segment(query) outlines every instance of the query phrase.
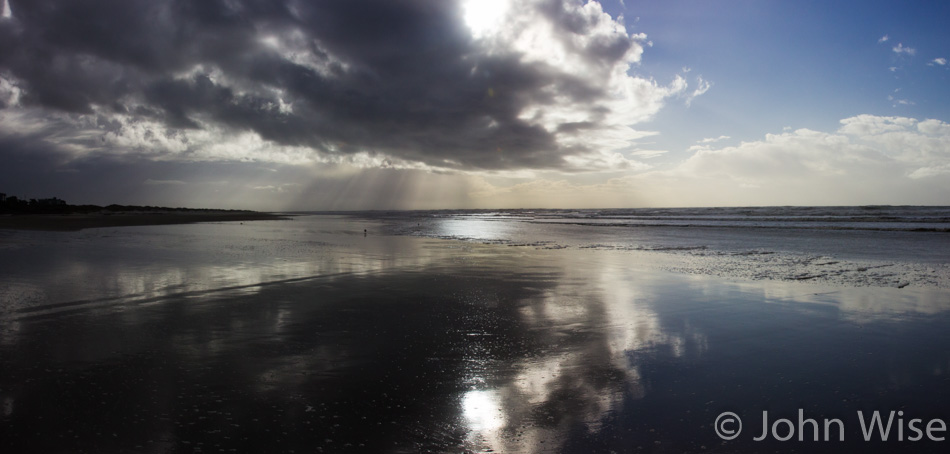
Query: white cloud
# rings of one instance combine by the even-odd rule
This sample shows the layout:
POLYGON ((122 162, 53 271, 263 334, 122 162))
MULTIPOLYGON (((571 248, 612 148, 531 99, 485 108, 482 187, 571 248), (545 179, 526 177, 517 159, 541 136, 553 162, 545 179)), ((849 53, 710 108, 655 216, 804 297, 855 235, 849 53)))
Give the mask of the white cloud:
MULTIPOLYGON (((898 116, 860 115, 843 119, 837 129, 829 132, 801 129, 766 135, 763 139, 730 146, 716 146, 723 136, 701 140, 690 157, 671 169, 651 169, 627 162, 622 156, 602 155, 603 163, 577 162, 578 167, 630 166, 620 177, 610 172, 586 174, 564 174, 552 171, 438 173, 420 169, 392 168, 386 169, 343 162, 336 164, 314 164, 312 177, 297 175, 294 180, 282 174, 245 182, 248 198, 272 197, 277 192, 294 208, 384 207, 411 209, 472 207, 596 207, 732 205, 945 204, 950 195, 950 123, 935 119, 922 120, 898 116), (380 194, 387 194, 387 201, 379 202, 380 194)), ((638 150, 628 154, 642 159, 652 151, 638 150)), ((308 166, 281 166, 300 169, 308 166)), ((379 159, 368 155, 362 159, 379 159)))
POLYGON ((841 127, 832 133, 803 129, 768 135, 762 140, 714 149, 708 144, 695 146, 693 155, 674 168, 612 178, 602 183, 585 184, 566 179, 545 178, 506 187, 483 182, 471 195, 475 204, 486 207, 496 203, 506 206, 705 206, 766 205, 945 204, 950 195, 950 124, 936 119, 923 120, 894 116, 859 115, 841 120, 841 127))
POLYGON ((888 117, 864 114, 844 119, 840 121, 841 126, 837 132, 853 136, 867 136, 880 135, 885 133, 906 130, 916 125, 917 121, 911 118, 903 117, 888 116, 888 117))
POLYGON ((705 144, 712 143, 732 138, 730 136, 722 135, 721 136, 714 138, 705 138, 699 141, 698 142, 698 143, 705 144))
POLYGON ((916 103, 907 99, 895 98, 894 96, 890 95, 887 98, 888 100, 893 102, 893 106, 896 107, 900 105, 908 106, 909 105, 916 105, 916 103))
POLYGON ((900 43, 892 48, 893 52, 900 54, 906 54, 912 56, 916 54, 916 49, 909 47, 905 47, 900 43))
POLYGON ((938 165, 927 167, 922 167, 910 173, 908 176, 914 179, 923 179, 946 175, 950 175, 950 164, 946 164, 944 165, 938 165))
POLYGON ((22 92, 15 78, 9 77, 5 77, 0 73, 0 107, 17 107, 20 103, 20 99, 22 96, 22 92))
MULTIPOLYGON (((188 162, 239 161, 267 162, 293 165, 319 163, 347 164, 363 168, 373 167, 426 168, 423 164, 388 157, 378 153, 361 152, 348 154, 321 153, 309 147, 280 145, 269 141, 252 131, 237 131, 209 123, 195 129, 173 129, 158 121, 100 110, 97 106, 90 114, 51 113, 31 108, 0 109, 0 137, 39 137, 39 141, 52 149, 66 153, 73 159, 99 154, 116 156, 123 155, 136 159, 188 162)), ((332 150, 332 144, 327 147, 332 150)))
POLYGON ((889 40, 889 36, 887 35, 885 35, 880 38, 879 37, 878 43, 883 43, 888 41, 889 40))
POLYGON ((592 207, 601 208, 608 208, 643 205, 645 201, 638 194, 638 186, 623 178, 612 178, 603 183, 582 184, 562 179, 539 179, 507 186, 492 184, 476 176, 469 193, 471 203, 475 206, 514 208, 532 207, 537 208, 592 207))
POLYGON ((950 137, 950 124, 934 119, 930 119, 918 122, 917 124, 917 130, 923 134, 934 136, 943 136, 950 137))
POLYGON ((948 62, 946 58, 934 58, 931 63, 943 66, 947 65, 947 61, 948 62))
POLYGON ((712 84, 704 79, 700 76, 701 77, 697 77, 697 88, 687 96, 686 105, 689 106, 693 99, 707 92, 711 88, 712 84))
POLYGON ((642 171, 650 168, 650 165, 637 161, 625 158, 621 153, 616 152, 612 153, 604 152, 572 156, 568 156, 565 158, 571 165, 572 169, 576 170, 601 171, 642 171))
POLYGON ((832 133, 803 129, 766 136, 764 140, 716 149, 701 147, 686 161, 672 170, 650 172, 629 178, 644 188, 662 187, 664 191, 655 191, 654 198, 661 200, 659 204, 695 204, 718 205, 769 204, 937 203, 950 197, 950 180, 935 177, 950 172, 950 124, 934 119, 920 121, 912 118, 860 115, 841 120, 841 128, 832 133))
POLYGON ((546 2, 537 0, 505 3, 496 26, 474 36, 482 41, 489 54, 516 53, 524 63, 541 65, 596 87, 602 87, 608 94, 608 98, 588 105, 578 104, 575 99, 552 88, 547 99, 524 106, 518 118, 555 134, 559 145, 566 148, 587 149, 592 151, 569 157, 568 161, 583 170, 596 163, 612 165, 618 162, 615 152, 628 148, 637 140, 649 134, 630 126, 649 120, 664 106, 667 99, 688 94, 687 102, 709 89, 709 83, 699 78, 696 89, 689 93, 689 83, 680 75, 667 84, 660 84, 655 80, 630 74, 632 68, 639 64, 645 47, 650 45, 644 34, 627 34, 625 25, 604 12, 598 2, 581 3, 576 1, 546 2), (623 49, 622 42, 626 47, 622 54, 614 56, 612 48, 623 49), (586 125, 590 127, 565 129, 563 125, 586 125), (558 8, 553 17, 550 8, 558 8))
POLYGON ((253 185, 247 187, 253 190, 270 192, 277 193, 286 193, 300 186, 300 184, 296 183, 285 183, 281 184, 253 185))
POLYGON ((662 155, 668 153, 668 150, 657 150, 639 149, 628 154, 630 155, 640 157, 638 158, 647 159, 657 157, 662 155))

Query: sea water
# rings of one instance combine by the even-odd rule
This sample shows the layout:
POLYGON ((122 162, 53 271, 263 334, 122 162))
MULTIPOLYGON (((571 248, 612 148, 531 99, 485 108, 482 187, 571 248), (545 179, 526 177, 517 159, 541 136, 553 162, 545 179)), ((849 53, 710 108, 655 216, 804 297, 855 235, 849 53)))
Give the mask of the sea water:
POLYGON ((386 222, 385 233, 550 249, 587 249, 618 250, 665 253, 656 261, 669 270, 747 279, 804 280, 852 286, 924 286, 948 288, 950 279, 950 207, 880 206, 854 207, 655 208, 602 210, 480 210, 359 213, 362 217, 386 222))

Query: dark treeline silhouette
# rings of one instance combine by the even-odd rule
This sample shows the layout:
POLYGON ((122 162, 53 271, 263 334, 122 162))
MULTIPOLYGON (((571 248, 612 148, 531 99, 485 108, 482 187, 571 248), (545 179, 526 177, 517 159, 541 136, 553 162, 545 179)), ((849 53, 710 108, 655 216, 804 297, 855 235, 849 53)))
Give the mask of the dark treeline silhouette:
POLYGON ((0 193, 0 213, 5 214, 57 214, 80 213, 115 212, 160 212, 174 211, 178 212, 191 211, 216 211, 243 212, 247 210, 216 210, 146 206, 122 205, 113 204, 104 207, 96 205, 70 205, 63 200, 55 197, 42 199, 21 199, 16 196, 9 196, 4 193, 0 193))

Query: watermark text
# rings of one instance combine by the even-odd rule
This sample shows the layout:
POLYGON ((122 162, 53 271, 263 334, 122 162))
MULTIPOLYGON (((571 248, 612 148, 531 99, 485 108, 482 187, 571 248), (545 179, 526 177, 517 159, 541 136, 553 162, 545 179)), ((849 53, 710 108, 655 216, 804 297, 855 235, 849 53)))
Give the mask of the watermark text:
MULTIPOLYGON (((927 420, 906 415, 904 411, 870 412, 857 411, 853 422, 858 424, 864 441, 908 441, 913 442, 925 440, 934 441, 942 441, 946 439, 947 425, 944 420, 937 418, 927 420)), ((845 441, 846 431, 846 421, 840 418, 820 418, 806 417, 804 410, 799 408, 796 420, 785 418, 770 419, 768 411, 763 411, 761 415, 761 426, 753 433, 752 440, 758 442, 767 440, 788 441, 845 441)), ((714 424, 715 433, 723 440, 732 440, 738 438, 742 430, 742 419, 734 412, 724 412, 719 415, 714 424)))

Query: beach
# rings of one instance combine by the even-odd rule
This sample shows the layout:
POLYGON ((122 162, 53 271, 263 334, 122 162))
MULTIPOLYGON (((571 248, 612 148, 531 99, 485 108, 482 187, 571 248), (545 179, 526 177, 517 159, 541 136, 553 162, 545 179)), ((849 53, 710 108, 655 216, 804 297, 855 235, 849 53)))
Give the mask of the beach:
POLYGON ((425 454, 945 453, 950 439, 950 2, 754 2, 575 0, 250 1, 0 0, 0 453, 194 454, 229 453, 425 454))
MULTIPOLYGON (((795 272, 749 273, 747 267, 781 270, 795 257, 808 257, 810 246, 755 248, 764 254, 730 254, 733 234, 704 228, 681 235, 701 244, 639 230, 531 230, 535 225, 460 216, 435 218, 427 214, 400 217, 370 215, 320 215, 248 222, 94 228, 69 232, 0 230, 0 448, 10 452, 475 452, 546 453, 940 451, 946 444, 925 434, 912 442, 911 419, 950 421, 950 288, 945 287, 947 263, 938 259, 946 237, 884 233, 893 242, 927 241, 935 256, 881 258, 880 253, 835 251, 803 265, 807 270, 856 268, 814 279, 795 279, 795 272), (901 411, 903 436, 864 433, 861 418, 901 411), (782 422, 759 441, 764 420, 790 420, 792 436, 782 422), (726 412, 742 419, 742 430, 736 424, 718 425, 726 412), (800 429, 799 417, 816 420, 816 438, 808 422, 800 429), (857 270, 877 260, 893 267, 857 270), (825 438, 825 419, 837 422, 825 438)), ((775 245, 777 232, 741 233, 743 244, 775 245)))

